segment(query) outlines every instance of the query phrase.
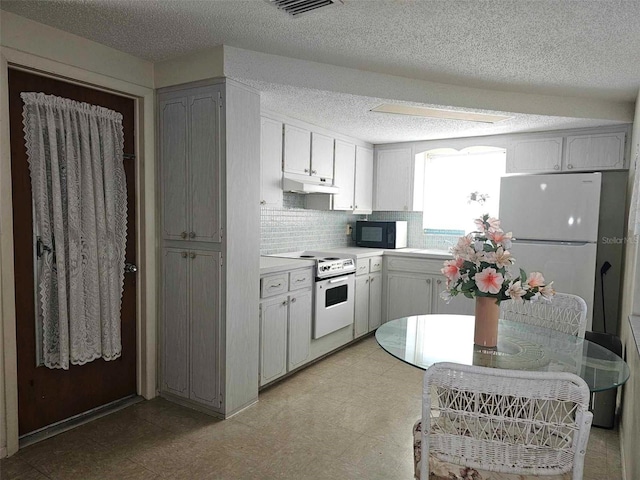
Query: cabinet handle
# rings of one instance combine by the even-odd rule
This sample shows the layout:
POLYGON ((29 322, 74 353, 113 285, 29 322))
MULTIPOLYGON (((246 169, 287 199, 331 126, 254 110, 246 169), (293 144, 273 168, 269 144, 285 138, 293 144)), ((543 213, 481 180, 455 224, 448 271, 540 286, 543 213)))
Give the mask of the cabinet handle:
POLYGON ((309 173, 309 169, 306 169, 305 167, 304 171, 305 173, 309 173))
POLYGON ((365 283, 369 283, 369 279, 366 279, 365 283))
POLYGON ((188 235, 186 231, 183 231, 181 234, 181 238, 186 239, 188 235))
POLYGON ((568 164, 568 169, 573 169, 574 168, 572 164, 568 164))
POLYGON ((270 287, 276 288, 282 286, 282 283, 277 283, 279 284, 274 284, 270 287))
POLYGON ((375 278, 371 278, 370 280, 372 284, 373 283, 375 278))
POLYGON ((296 298, 292 298, 291 301, 293 303, 297 302, 296 301, 296 298))
POLYGON ((353 205, 349 205, 351 206, 348 208, 353 209, 353 205))
POLYGON ((356 210, 358 207, 358 205, 355 205, 356 210))
POLYGON ((296 279, 296 283, 298 283, 306 281, 306 277, 302 278, 300 278, 296 279))
POLYGON ((266 203, 266 201, 265 200, 261 200, 260 203, 261 205, 265 205, 266 203))
POLYGON ((186 251, 182 251, 184 252, 181 252, 181 257, 183 258, 187 258, 188 254, 186 251))
POLYGON ((554 167, 554 170, 559 170, 560 168, 560 166, 556 164, 554 167))
POLYGON ((286 301, 285 299, 282 303, 283 306, 286 306, 288 303, 287 299, 286 301))
POLYGON ((438 279, 437 282, 438 285, 441 285, 442 281, 443 280, 438 279))
POLYGON ((431 284, 431 279, 426 279, 426 283, 429 284, 431 284))
POLYGON ((196 237, 196 233, 192 231, 193 232, 189 232, 189 238, 193 238, 192 239, 196 237))
POLYGON ((190 258, 192 259, 196 258, 196 253, 192 252, 189 255, 190 258))
POLYGON ((315 174, 318 172, 316 170, 311 170, 313 171, 310 173, 315 174))

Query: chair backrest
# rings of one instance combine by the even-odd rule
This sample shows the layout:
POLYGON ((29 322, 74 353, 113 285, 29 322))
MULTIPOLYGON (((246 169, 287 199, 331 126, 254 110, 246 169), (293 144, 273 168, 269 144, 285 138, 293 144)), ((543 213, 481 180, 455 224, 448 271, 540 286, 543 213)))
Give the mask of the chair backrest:
POLYGON ((500 311, 501 318, 543 327, 584 338, 587 320, 587 303, 580 297, 572 294, 556 293, 550 303, 544 302, 517 301, 509 300, 501 302, 500 311))
POLYGON ((435 363, 425 373, 423 390, 421 479, 429 479, 429 454, 442 461, 473 468, 505 473, 532 475, 547 475, 560 474, 573 470, 573 479, 582 479, 584 458, 592 417, 588 409, 590 391, 585 381, 576 375, 564 372, 537 372, 497 369, 448 363, 435 363))

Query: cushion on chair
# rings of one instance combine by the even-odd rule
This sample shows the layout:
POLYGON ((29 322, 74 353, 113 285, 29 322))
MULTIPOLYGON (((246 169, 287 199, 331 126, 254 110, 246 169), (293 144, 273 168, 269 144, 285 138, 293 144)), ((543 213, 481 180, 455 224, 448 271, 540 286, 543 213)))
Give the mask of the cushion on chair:
MULTIPOLYGON (((482 470, 478 470, 470 467, 444 462, 430 455, 429 462, 429 480, 537 480, 571 480, 572 476, 570 472, 560 475, 547 475, 543 476, 499 473, 482 470)), ((422 424, 420 419, 413 425, 414 469, 414 477, 419 480, 420 476, 421 444, 422 424)))

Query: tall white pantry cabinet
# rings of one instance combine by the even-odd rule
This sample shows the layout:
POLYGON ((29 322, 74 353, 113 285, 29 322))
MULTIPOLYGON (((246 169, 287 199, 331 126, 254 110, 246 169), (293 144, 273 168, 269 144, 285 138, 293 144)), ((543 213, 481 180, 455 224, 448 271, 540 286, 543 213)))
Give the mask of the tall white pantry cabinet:
POLYGON ((247 282, 247 278, 259 278, 260 178, 260 110, 259 93, 230 79, 214 79, 197 83, 164 88, 158 91, 158 139, 161 218, 160 226, 162 286, 159 293, 159 304, 162 317, 160 332, 160 392, 167 399, 226 418, 258 399, 258 362, 259 328, 257 323, 259 282, 247 282))

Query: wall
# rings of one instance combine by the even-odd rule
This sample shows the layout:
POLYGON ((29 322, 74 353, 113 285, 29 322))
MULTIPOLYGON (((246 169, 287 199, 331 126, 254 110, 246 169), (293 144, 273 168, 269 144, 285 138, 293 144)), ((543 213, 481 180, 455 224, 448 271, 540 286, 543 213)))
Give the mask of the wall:
POLYGON ((0 17, 0 192, 0 302, 0 413, 0 457, 15 453, 18 448, 17 377, 16 357, 11 184, 11 166, 9 132, 7 71, 9 64, 37 70, 84 84, 123 93, 137 99, 137 172, 136 213, 139 227, 137 253, 140 270, 138 281, 138 325, 139 329, 138 392, 148 398, 155 395, 155 347, 155 200, 153 64, 85 39, 3 11, 0 17))
POLYGON ((355 245, 346 232, 348 225, 352 225, 358 219, 364 219, 363 215, 353 215, 346 212, 334 211, 309 210, 304 208, 305 200, 304 195, 292 193, 284 193, 283 207, 273 207, 265 206, 261 207, 261 242, 260 251, 261 255, 310 250, 317 250, 355 245))
MULTIPOLYGON (((637 455, 640 438, 640 376, 640 330, 634 336, 631 330, 628 318, 632 314, 640 315, 640 236, 628 234, 625 249, 625 262, 621 314, 621 337, 627 361, 631 370, 631 377, 622 390, 621 408, 622 412, 620 430, 623 470, 626 480, 630 480, 640 478, 640 456, 637 455)), ((636 101, 635 120, 631 136, 632 148, 628 198, 631 199, 631 189, 636 176, 640 174, 638 170, 638 156, 640 152, 640 90, 636 101)), ((636 322, 640 327, 640 318, 636 322)))

